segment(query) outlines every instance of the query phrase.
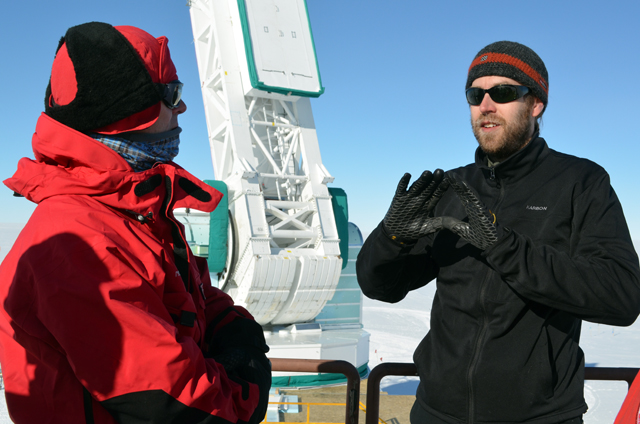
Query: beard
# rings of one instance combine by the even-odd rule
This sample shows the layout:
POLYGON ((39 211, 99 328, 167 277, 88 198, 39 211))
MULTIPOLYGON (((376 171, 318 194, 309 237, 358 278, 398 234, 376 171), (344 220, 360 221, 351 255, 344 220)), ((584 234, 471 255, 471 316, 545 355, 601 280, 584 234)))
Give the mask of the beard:
POLYGON ((503 161, 526 146, 530 140, 531 119, 534 103, 528 100, 513 121, 508 122, 495 114, 489 114, 483 115, 476 120, 471 122, 474 135, 483 151, 492 161, 497 162, 503 161), (481 131, 481 126, 483 121, 490 121, 499 125, 503 130, 495 134, 493 133, 486 134, 481 131))

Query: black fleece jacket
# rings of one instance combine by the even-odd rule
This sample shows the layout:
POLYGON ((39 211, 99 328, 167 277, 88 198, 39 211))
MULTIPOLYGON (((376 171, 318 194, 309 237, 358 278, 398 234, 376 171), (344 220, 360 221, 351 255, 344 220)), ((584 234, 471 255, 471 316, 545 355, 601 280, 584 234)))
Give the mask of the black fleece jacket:
MULTIPOLYGON (((416 403, 432 414, 449 423, 555 423, 581 415, 588 409, 583 397, 584 355, 578 345, 582 320, 615 325, 631 325, 640 313, 640 270, 621 207, 605 170, 593 162, 557 152, 548 148, 544 139, 537 137, 523 149, 494 168, 487 168, 485 155, 478 148, 475 164, 452 170, 476 190, 481 200, 495 213, 504 233, 497 243, 483 252, 446 230, 423 238, 413 245, 402 245, 388 238, 381 224, 366 240, 357 259, 358 282, 366 296, 379 300, 397 303, 410 291, 419 288, 436 278, 437 289, 433 305, 429 332, 413 354, 420 377, 416 403)), ((450 188, 436 207, 434 216, 451 216, 464 220, 467 216, 455 193, 450 188)))

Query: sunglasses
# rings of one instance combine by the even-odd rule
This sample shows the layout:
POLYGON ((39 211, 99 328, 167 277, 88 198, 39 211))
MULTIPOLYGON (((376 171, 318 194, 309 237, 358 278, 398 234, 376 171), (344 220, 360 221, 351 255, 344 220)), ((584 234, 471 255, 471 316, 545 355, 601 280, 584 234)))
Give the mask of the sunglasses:
POLYGON ((176 80, 164 85, 165 86, 164 95, 162 100, 169 109, 176 109, 179 105, 181 100, 182 90, 184 84, 178 80, 176 80))
POLYGON ((476 87, 471 87, 466 90, 466 96, 467 100, 470 105, 477 106, 481 104, 487 92, 492 100, 497 103, 509 103, 522 97, 530 91, 527 87, 518 85, 497 85, 487 90, 476 87))

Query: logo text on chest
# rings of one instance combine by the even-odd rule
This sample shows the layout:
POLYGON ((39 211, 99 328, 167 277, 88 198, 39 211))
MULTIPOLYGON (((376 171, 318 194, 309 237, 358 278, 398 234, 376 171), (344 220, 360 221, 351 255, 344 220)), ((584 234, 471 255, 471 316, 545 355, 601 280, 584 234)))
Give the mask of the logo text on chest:
POLYGON ((545 211, 547 210, 547 206, 535 206, 527 205, 526 208, 527 210, 540 211, 545 211))

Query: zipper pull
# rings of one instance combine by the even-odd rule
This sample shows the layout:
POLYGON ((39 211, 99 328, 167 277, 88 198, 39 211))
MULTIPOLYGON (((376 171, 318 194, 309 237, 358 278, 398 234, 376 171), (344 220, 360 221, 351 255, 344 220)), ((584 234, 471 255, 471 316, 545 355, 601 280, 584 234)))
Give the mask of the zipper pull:
POLYGON ((147 215, 146 216, 141 214, 136 214, 136 219, 140 222, 144 224, 145 224, 150 221, 153 222, 153 212, 149 211, 147 215))
POLYGON ((501 185, 499 181, 496 176, 494 167, 491 167, 490 170, 491 174, 490 175, 490 180, 496 183, 496 186, 499 190, 501 187, 501 185))

